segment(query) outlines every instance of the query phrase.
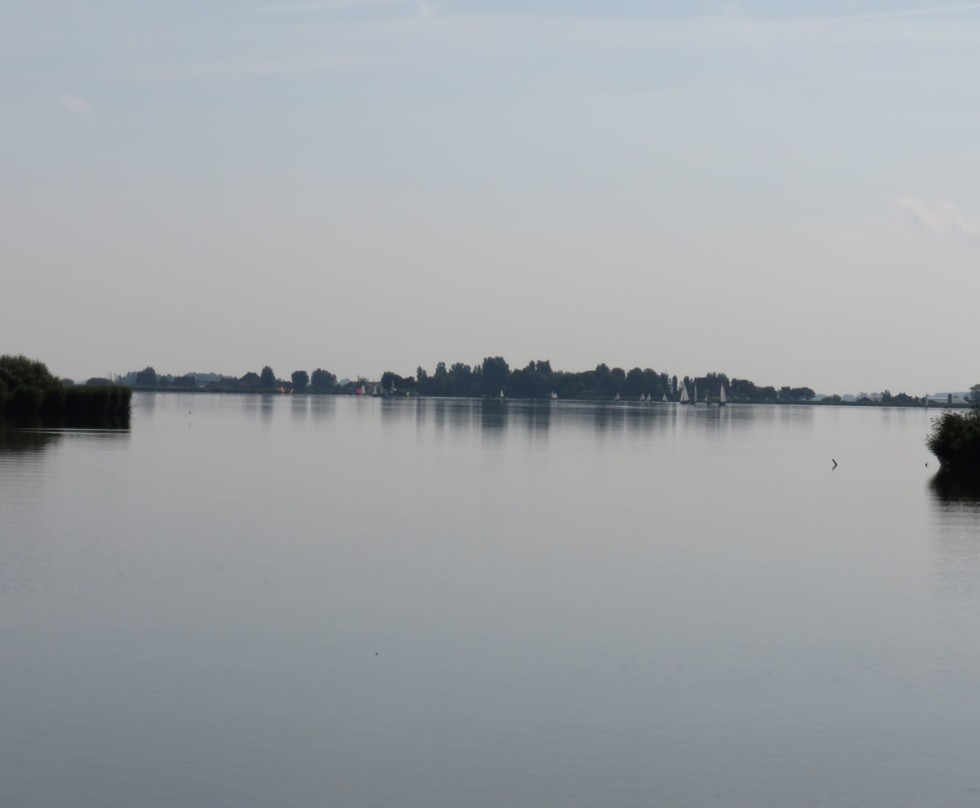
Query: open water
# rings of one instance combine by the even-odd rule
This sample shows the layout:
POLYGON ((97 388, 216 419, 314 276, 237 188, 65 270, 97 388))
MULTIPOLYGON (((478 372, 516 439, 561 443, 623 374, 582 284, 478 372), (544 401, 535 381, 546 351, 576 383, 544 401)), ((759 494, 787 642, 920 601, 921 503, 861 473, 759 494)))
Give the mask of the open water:
POLYGON ((930 416, 923 411, 816 407, 532 404, 513 402, 139 394, 130 432, 6 433, 0 440, 0 805, 15 808, 486 807, 705 806, 977 806, 980 802, 980 494, 931 485, 935 463, 924 447, 930 416))

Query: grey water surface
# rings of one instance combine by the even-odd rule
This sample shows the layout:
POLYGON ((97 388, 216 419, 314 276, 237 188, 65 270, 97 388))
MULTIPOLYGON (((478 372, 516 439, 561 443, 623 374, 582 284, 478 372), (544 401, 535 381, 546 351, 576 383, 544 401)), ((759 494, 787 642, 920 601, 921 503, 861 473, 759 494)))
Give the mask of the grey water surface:
POLYGON ((394 806, 437 808, 516 806, 976 806, 980 794, 980 494, 931 483, 935 463, 924 447, 930 415, 920 410, 813 407, 538 404, 515 402, 136 394, 130 432, 5 432, 0 439, 0 806, 39 808, 394 806))

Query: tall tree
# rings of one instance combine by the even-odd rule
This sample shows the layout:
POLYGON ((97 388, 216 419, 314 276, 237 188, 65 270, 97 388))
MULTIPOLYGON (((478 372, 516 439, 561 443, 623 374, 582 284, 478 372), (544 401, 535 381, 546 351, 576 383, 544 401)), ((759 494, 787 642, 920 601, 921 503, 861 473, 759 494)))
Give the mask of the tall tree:
POLYGON ((337 380, 335 375, 325 370, 319 368, 313 371, 311 378, 311 388, 314 393, 329 393, 334 391, 336 386, 337 380))
POLYGON ((484 392, 489 395, 495 395, 506 387, 510 372, 508 363, 501 357, 487 357, 483 360, 482 369, 484 392))
POLYGON ((306 391, 310 381, 308 373, 304 370, 297 370, 292 372, 291 379, 295 392, 304 392, 306 391))
POLYGON ((157 385, 157 374, 155 370, 152 366, 148 366, 137 373, 135 379, 136 386, 152 387, 157 385))
POLYGON ((447 378, 447 390, 450 395, 464 396, 479 395, 481 391, 479 387, 483 374, 478 379, 469 365, 462 363, 454 363, 450 369, 447 378))
POLYGON ((645 394, 649 385, 645 379, 643 371, 639 367, 635 367, 627 372, 623 389, 623 393, 630 397, 634 397, 645 394))
POLYGON ((3 381, 8 390, 12 390, 21 385, 33 387, 40 389, 47 389, 57 385, 57 381, 45 364, 37 360, 32 360, 22 355, 5 355, 0 358, 0 381, 3 381))
POLYGON ((264 366, 260 375, 260 388, 267 390, 273 390, 276 386, 276 377, 270 366, 264 366))

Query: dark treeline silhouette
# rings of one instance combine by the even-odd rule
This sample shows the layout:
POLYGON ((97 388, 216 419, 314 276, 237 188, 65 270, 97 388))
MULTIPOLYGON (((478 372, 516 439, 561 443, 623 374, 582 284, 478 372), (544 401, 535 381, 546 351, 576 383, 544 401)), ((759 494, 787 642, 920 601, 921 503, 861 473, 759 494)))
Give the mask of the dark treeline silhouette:
POLYGON ((92 379, 84 386, 76 386, 68 380, 60 380, 53 376, 42 362, 25 357, 4 355, 0 357, 0 416, 18 424, 42 426, 93 427, 101 428, 124 427, 129 425, 131 391, 128 387, 117 385, 103 379, 92 379))
POLYGON ((523 368, 512 370, 504 358, 486 357, 480 365, 438 363, 432 374, 419 366, 414 377, 404 377, 390 371, 383 373, 381 384, 383 392, 411 392, 419 395, 481 397, 503 395, 515 398, 549 398, 553 394, 564 399, 625 399, 678 400, 682 385, 687 388, 689 397, 694 397, 695 386, 700 400, 707 396, 717 401, 723 384, 729 401, 776 402, 809 402, 815 397, 814 391, 808 387, 790 388, 759 387, 749 380, 730 378, 725 374, 714 372, 695 377, 686 376, 681 380, 665 372, 635 367, 629 370, 601 364, 594 369, 578 372, 554 370, 548 360, 531 361, 523 368))
POLYGON ((549 360, 530 361, 524 368, 511 370, 506 360, 499 356, 486 358, 478 365, 438 363, 432 375, 420 367, 414 377, 402 377, 387 371, 380 380, 384 391, 410 390, 421 395, 459 397, 499 396, 501 392, 513 398, 549 398, 553 393, 561 398, 580 398, 593 399, 648 396, 658 399, 669 394, 670 380, 667 374, 648 369, 635 368, 629 371, 601 364, 592 371, 570 372, 553 370, 549 360))
MULTIPOLYGON (((522 368, 512 369, 503 357, 491 356, 476 364, 439 362, 432 372, 418 366, 414 375, 403 376, 390 370, 383 373, 379 381, 368 381, 364 377, 339 382, 335 374, 323 369, 292 371, 288 379, 278 377, 270 366, 236 377, 213 373, 158 374, 152 366, 120 376, 118 382, 142 390, 169 390, 238 393, 287 393, 389 395, 417 395, 441 397, 499 397, 501 393, 510 398, 606 400, 617 398, 678 401, 685 389, 690 400, 718 402, 723 387, 728 401, 734 403, 812 403, 817 397, 811 387, 764 386, 719 372, 680 377, 652 369, 610 367, 603 362, 591 370, 572 372, 553 369, 549 360, 533 360, 522 368)), ((881 395, 845 401, 838 395, 828 396, 818 403, 864 405, 921 406, 927 403, 925 399, 885 390, 881 395)), ((112 384, 107 379, 90 379, 87 384, 112 384)))
POLYGON ((318 367, 310 373, 304 370, 293 371, 289 380, 279 378, 270 366, 264 366, 259 373, 249 372, 240 377, 229 376, 213 373, 191 373, 178 376, 170 374, 159 374, 151 365, 139 371, 132 371, 120 377, 119 382, 139 390, 162 390, 224 392, 291 392, 328 394, 348 392, 353 392, 353 385, 340 386, 335 374, 318 367))

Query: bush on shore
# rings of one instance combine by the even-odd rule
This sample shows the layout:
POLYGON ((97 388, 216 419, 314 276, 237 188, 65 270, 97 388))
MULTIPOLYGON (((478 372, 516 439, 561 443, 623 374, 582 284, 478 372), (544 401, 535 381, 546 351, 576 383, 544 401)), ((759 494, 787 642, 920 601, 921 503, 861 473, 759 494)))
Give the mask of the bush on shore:
POLYGON ((927 446, 939 460, 941 469, 946 472, 958 473, 980 474, 980 408, 964 413, 944 412, 933 421, 933 431, 927 439, 927 446))
POLYGON ((50 373, 44 363, 21 356, 0 356, 0 416, 18 423, 45 426, 128 427, 132 389, 116 385, 105 387, 77 387, 64 385, 50 373))

